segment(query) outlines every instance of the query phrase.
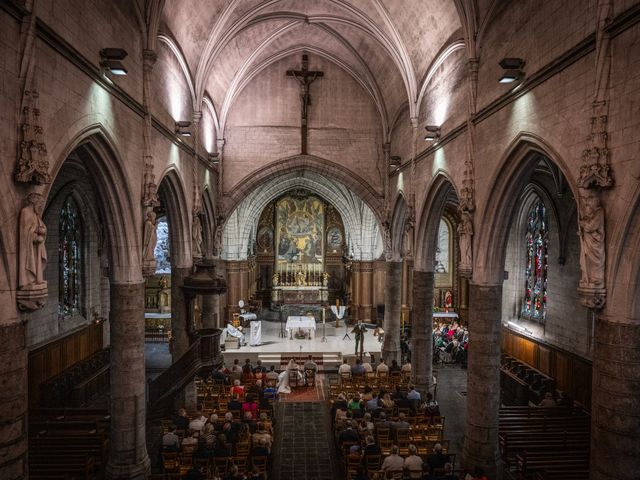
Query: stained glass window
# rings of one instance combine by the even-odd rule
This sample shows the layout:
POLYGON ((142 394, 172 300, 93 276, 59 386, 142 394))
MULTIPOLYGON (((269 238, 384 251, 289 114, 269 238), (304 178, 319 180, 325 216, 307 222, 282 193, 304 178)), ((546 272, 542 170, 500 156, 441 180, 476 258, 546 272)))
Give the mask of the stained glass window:
POLYGON ((80 291, 82 231, 80 218, 76 202, 69 196, 65 201, 60 211, 59 230, 59 311, 64 316, 70 315, 79 309, 80 303, 80 291))
POLYGON ((154 250, 154 254, 156 261, 156 274, 171 274, 170 254, 169 245, 170 247, 169 234, 169 228, 166 217, 162 217, 157 222, 156 230, 157 234, 157 242, 154 250))
POLYGON ((525 296, 522 311, 524 317, 537 320, 541 322, 545 320, 547 296, 547 269, 548 247, 548 229, 545 204, 539 198, 532 206, 528 214, 527 221, 526 244, 525 285, 525 296))
POLYGON ((440 221, 438 235, 438 241, 436 249, 436 258, 435 273, 449 273, 449 228, 446 222, 441 219, 440 221))

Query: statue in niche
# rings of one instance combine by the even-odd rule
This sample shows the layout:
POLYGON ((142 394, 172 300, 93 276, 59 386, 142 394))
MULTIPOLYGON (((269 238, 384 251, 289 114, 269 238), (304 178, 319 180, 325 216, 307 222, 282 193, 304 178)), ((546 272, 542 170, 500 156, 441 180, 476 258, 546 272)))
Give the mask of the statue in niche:
POLYGON ((18 285, 22 290, 31 286, 46 284, 43 273, 47 262, 47 255, 45 244, 47 229, 41 218, 43 203, 43 199, 41 195, 36 193, 30 193, 27 198, 27 203, 20 213, 20 257, 19 280, 18 285))
POLYGON ((40 308, 44 305, 47 294, 47 283, 44 279, 44 270, 47 264, 46 239, 47 229, 41 217, 44 200, 41 194, 32 193, 27 196, 27 202, 20 212, 19 225, 19 253, 18 276, 18 289, 17 296, 19 307, 24 310, 35 310, 40 308))
POLYGON ((166 275, 159 278, 159 285, 160 289, 157 295, 157 306, 161 314, 162 313, 169 312, 171 305, 171 293, 169 281, 166 275))
POLYGON ((582 189, 581 201, 582 205, 582 210, 579 222, 579 234, 581 247, 580 252, 580 260, 581 274, 580 287, 600 289, 604 288, 605 248, 604 240, 605 238, 604 211, 601 205, 598 193, 592 190, 582 189))
POLYGON ((224 226, 223 222, 219 220, 216 227, 215 231, 214 240, 214 255, 218 257, 222 256, 223 234, 224 230, 224 226))
POLYGON ((305 286, 307 285, 306 280, 306 275, 304 271, 303 272, 302 267, 300 267, 300 268, 296 273, 296 286, 305 286))
POLYGON ((192 257, 198 259, 203 257, 203 240, 202 227, 200 217, 198 214, 194 213, 193 217, 192 232, 192 257))
POLYGON ((322 283, 323 287, 328 287, 330 274, 329 273, 325 271, 322 275, 322 283))
POLYGON ((459 236, 461 255, 461 268, 471 269, 473 260, 472 251, 472 245, 473 227, 471 213, 464 209, 461 213, 461 220, 457 227, 457 231, 459 236))
POLYGON ((413 254, 413 223, 410 219, 405 225, 403 233, 403 253, 405 257, 411 257, 413 254))
POLYGON ((279 285, 280 275, 278 272, 275 272, 272 277, 272 283, 274 287, 279 285))
POLYGON ((156 222, 156 214, 151 210, 147 212, 144 226, 143 239, 143 270, 146 276, 155 274, 156 264, 155 256, 154 252, 157 241, 156 222))

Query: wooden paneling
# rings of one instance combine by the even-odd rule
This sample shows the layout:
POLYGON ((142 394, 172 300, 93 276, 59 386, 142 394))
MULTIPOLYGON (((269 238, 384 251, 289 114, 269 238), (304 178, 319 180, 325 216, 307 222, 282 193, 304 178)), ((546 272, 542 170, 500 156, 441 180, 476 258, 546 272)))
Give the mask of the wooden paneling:
POLYGON ((588 360, 549 344, 523 336, 503 327, 502 332, 502 348, 503 352, 524 362, 552 377, 556 380, 557 388, 567 392, 573 398, 589 409, 591 405, 591 391, 592 363, 588 360))
POLYGON ((37 404, 39 400, 40 384, 59 374, 64 370, 87 358, 103 348, 103 324, 92 324, 67 336, 52 342, 29 353, 29 396, 31 405, 37 404))

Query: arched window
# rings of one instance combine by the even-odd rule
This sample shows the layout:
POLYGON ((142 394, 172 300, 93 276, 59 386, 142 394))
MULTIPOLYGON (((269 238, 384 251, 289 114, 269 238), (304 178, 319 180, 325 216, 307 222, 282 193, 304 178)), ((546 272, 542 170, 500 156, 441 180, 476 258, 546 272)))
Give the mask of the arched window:
POLYGON ((546 208, 542 200, 538 199, 533 204, 529 211, 527 218, 526 245, 525 284, 525 296, 522 311, 524 317, 537 320, 541 322, 545 320, 545 313, 547 298, 547 270, 548 248, 548 228, 546 212, 546 208))
POLYGON ((67 316, 77 312, 80 306, 80 288, 82 244, 82 230, 80 218, 76 203, 70 195, 63 204, 60 211, 59 230, 59 311, 61 315, 67 316))
POLYGON ((436 250, 436 256, 435 273, 450 273, 449 252, 450 232, 448 223, 441 219, 440 221, 438 233, 438 240, 436 250))

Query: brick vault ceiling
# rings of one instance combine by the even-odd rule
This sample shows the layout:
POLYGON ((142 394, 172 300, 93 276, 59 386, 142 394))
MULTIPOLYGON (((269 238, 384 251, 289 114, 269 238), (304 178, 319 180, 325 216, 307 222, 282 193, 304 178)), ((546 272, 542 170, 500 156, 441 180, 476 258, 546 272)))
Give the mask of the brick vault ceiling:
POLYGON ((323 57, 337 65, 357 80, 376 105, 384 126, 388 127, 401 109, 408 107, 410 116, 417 116, 421 98, 422 87, 447 55, 464 47, 461 23, 456 3, 475 3, 473 0, 169 0, 164 3, 158 37, 168 45, 181 60, 182 66, 191 83, 195 109, 199 110, 203 102, 210 102, 216 112, 221 131, 234 100, 246 84, 275 62, 290 55, 298 56, 303 50, 323 57))

